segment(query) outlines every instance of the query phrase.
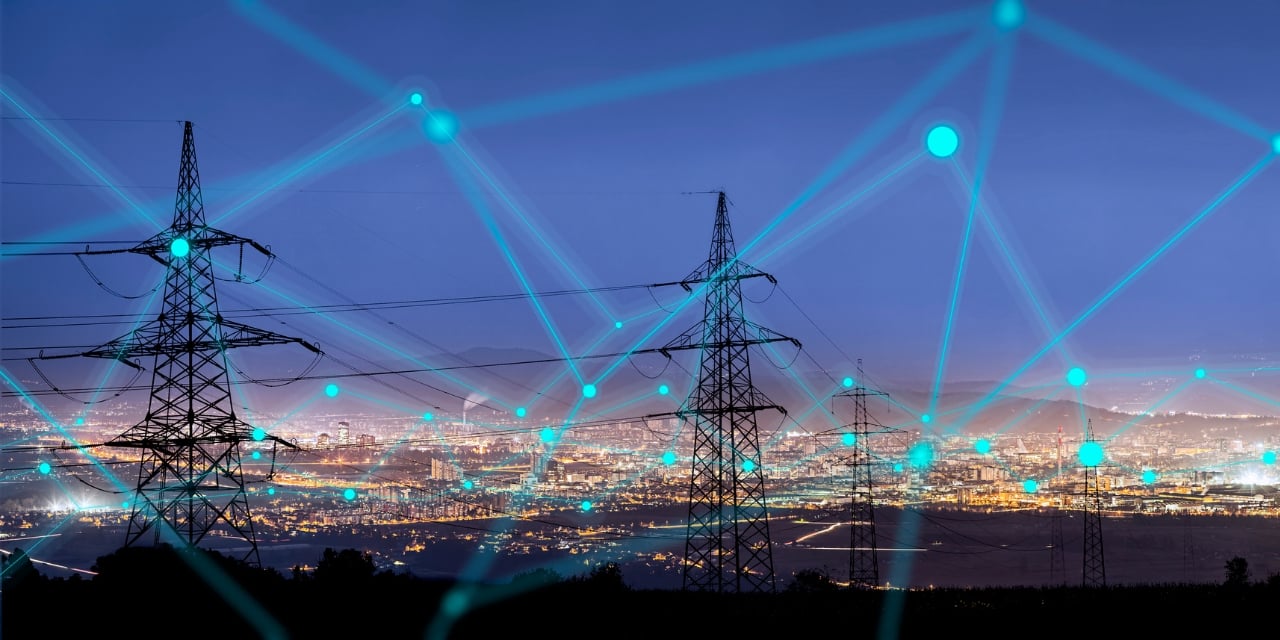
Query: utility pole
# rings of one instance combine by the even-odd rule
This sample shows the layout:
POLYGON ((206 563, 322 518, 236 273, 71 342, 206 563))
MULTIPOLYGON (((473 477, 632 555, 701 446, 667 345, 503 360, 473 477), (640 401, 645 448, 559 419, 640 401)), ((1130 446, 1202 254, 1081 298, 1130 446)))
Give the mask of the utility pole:
POLYGON ((851 541, 849 567, 850 585, 859 588, 876 588, 879 584, 879 578, 870 445, 871 425, 883 430, 884 426, 872 420, 867 407, 867 396, 888 396, 884 391, 870 390, 865 386, 862 359, 857 359, 857 378, 854 388, 836 395, 854 398, 854 419, 851 425, 854 440, 853 477, 851 500, 851 541))

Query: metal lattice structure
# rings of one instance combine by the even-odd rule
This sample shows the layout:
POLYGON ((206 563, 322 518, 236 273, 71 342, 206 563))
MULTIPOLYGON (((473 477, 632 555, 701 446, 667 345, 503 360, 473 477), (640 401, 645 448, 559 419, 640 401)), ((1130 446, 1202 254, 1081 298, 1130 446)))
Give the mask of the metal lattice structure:
POLYGON ((857 381, 853 388, 837 395, 854 398, 854 419, 850 425, 854 438, 854 452, 851 464, 853 468, 853 478, 851 500, 851 541, 849 567, 850 585, 856 588, 873 588, 879 585, 879 569, 874 506, 870 440, 873 426, 880 430, 885 428, 871 418, 867 405, 867 397, 872 396, 886 396, 882 391, 869 390, 865 385, 861 358, 857 362, 857 381))
POLYGON ((697 387, 676 414, 695 429, 683 585, 686 590, 725 592, 775 591, 775 580, 756 413, 764 409, 786 410, 770 401, 752 385, 748 347, 780 341, 799 342, 745 320, 740 281, 760 276, 776 283, 773 277, 737 260, 725 193, 719 191, 710 258, 679 283, 690 292, 693 284, 705 283, 705 319, 658 350, 669 357, 672 350, 700 349, 701 355, 697 387))
MULTIPOLYGON (((1083 544, 1083 586, 1088 587, 1106 587, 1101 509, 1102 505, 1097 466, 1086 466, 1085 471, 1084 529, 1083 544)), ((1087 426, 1086 442, 1094 442, 1095 438, 1091 419, 1087 426)))
MULTIPOLYGON (((162 313, 137 329, 98 348, 76 355, 117 360, 141 371, 134 358, 154 357, 148 412, 140 422, 105 444, 110 447, 138 449, 141 453, 138 479, 131 505, 125 546, 133 545, 152 531, 158 543, 164 522, 191 548, 199 544, 211 531, 249 543, 243 559, 257 565, 260 559, 241 466, 241 443, 254 440, 254 428, 237 417, 231 395, 226 350, 231 348, 296 343, 318 354, 320 349, 306 342, 224 319, 218 309, 211 249, 220 246, 247 244, 269 257, 271 252, 256 242, 206 226, 191 122, 185 124, 173 225, 130 249, 86 253, 134 253, 150 256, 167 268, 162 313)), ((288 442, 259 433, 259 440, 291 446, 288 442)))

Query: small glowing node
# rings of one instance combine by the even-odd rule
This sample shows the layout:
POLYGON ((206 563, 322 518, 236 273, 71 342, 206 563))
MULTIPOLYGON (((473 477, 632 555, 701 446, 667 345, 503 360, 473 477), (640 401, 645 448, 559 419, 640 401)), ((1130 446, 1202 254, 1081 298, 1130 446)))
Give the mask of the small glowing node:
POLYGON ((458 131, 459 125, 456 117, 446 111, 431 111, 427 116, 424 123, 424 127, 427 137, 435 143, 448 143, 454 139, 458 131))
POLYGON ((989 440, 985 439, 980 439, 975 442, 975 450, 979 453, 984 455, 990 453, 991 449, 991 444, 989 440))
POLYGON ((51 473, 51 465, 47 462, 41 461, 38 466, 39 473, 47 475, 51 473))
POLYGON ((1275 153, 1280 154, 1280 134, 1277 134, 1272 140, 1272 148, 1275 153))
POLYGON ((914 467, 924 468, 930 465, 934 457, 933 447, 928 442, 919 442, 912 446, 908 453, 908 462, 914 467))
POLYGON ((931 129, 927 135, 926 141, 926 145, 929 152, 936 157, 941 158, 946 158, 951 156, 957 151, 959 143, 959 137, 955 130, 948 126, 940 125, 931 129))
POLYGON ((264 429, 259 427, 252 430, 252 436, 253 440, 257 441, 261 441, 265 439, 266 433, 264 429))
POLYGON ((269 495, 273 495, 277 492, 276 491, 274 487, 269 487, 267 490, 267 494, 269 495))
POLYGON ((176 238, 171 243, 170 249, 173 256, 177 258, 185 257, 189 253, 190 245, 188 241, 183 238, 176 238))
POLYGON ((466 480, 461 484, 465 490, 470 490, 474 488, 474 484, 472 480, 466 480))
POLYGON ((593 507, 592 501, 584 501, 580 505, 582 511, 587 512, 591 511, 593 507))
POLYGON ((1277 453, 1274 451, 1265 451, 1262 456, 1261 459, 1263 463, 1268 465, 1272 465, 1276 464, 1277 458, 1277 453))
POLYGON ((519 418, 524 418, 527 414, 527 409, 524 407, 518 407, 515 411, 515 415, 519 418))
POLYGON ((674 464, 677 460, 677 457, 674 451, 666 451, 662 456, 662 461, 665 465, 670 466, 674 464))
POLYGON ((615 321, 614 326, 615 329, 620 329, 623 327, 623 323, 620 321, 615 321))
POLYGON ((842 443, 846 446, 853 446, 856 442, 856 435, 852 433, 844 433, 842 436, 842 443))
POLYGON ((669 394, 670 390, 667 385, 663 384, 658 387, 658 393, 661 395, 665 395, 669 394))
POLYGON ((84 418, 82 417, 80 417, 76 419, 74 424, 77 426, 82 426, 85 422, 84 418))
POLYGON ((1082 465, 1086 467, 1096 467, 1104 460, 1105 454, 1102 445, 1095 441, 1087 441, 1082 444, 1078 451, 1078 457, 1082 465))
POLYGON ((356 499, 356 490, 349 488, 343 492, 343 498, 349 501, 356 499))
POLYGON ((1206 375, 1206 371, 1202 368, 1195 370, 1194 374, 1196 378, 1203 379, 1206 375))
POLYGON ((411 104, 416 106, 423 104, 423 97, 421 93, 415 92, 410 95, 409 100, 411 104))
POLYGON ((1154 484, 1157 479, 1157 475, 1153 470, 1147 469, 1142 474, 1142 482, 1145 484, 1154 484))
POLYGON ((253 451, 251 455, 252 459, 257 460, 261 459, 262 455, 260 451, 253 451))
POLYGON ((922 414, 921 419, 922 423, 929 424, 927 423, 931 422, 932 418, 930 414, 922 414))
POLYGON ((339 392, 339 387, 335 384, 329 383, 325 388, 325 394, 329 397, 336 397, 339 392))
POLYGON ((586 384, 582 389, 582 393, 584 397, 588 398, 592 398, 596 396, 597 390, 594 384, 586 384))
POLYGON ((122 501, 121 505, 123 509, 126 509, 130 508, 130 503, 127 501, 122 501))
POLYGON ((845 377, 842 381, 842 386, 848 388, 853 386, 854 380, 850 377, 845 377))
POLYGON ((1085 371, 1078 367, 1069 370, 1066 376, 1066 379, 1069 384, 1073 386, 1080 386, 1084 384, 1087 378, 1085 371))
POLYGON ((1033 494, 1037 492, 1039 487, 1038 482, 1034 479, 1028 479, 1023 482, 1023 487, 1026 493, 1033 494))
POLYGON ((1019 0, 997 0, 994 7, 993 18, 996 26, 1003 30, 1011 30, 1021 26, 1025 17, 1025 10, 1019 0))
POLYGON ((540 439, 544 442, 552 442, 555 438, 555 433, 553 429, 546 427, 541 430, 540 435, 540 439))
POLYGON ((747 460, 743 463, 742 467, 745 472, 752 472, 756 467, 755 463, 751 460, 747 460))
POLYGON ((431 421, 434 419, 434 415, 430 412, 427 412, 422 415, 422 419, 425 421, 431 421))

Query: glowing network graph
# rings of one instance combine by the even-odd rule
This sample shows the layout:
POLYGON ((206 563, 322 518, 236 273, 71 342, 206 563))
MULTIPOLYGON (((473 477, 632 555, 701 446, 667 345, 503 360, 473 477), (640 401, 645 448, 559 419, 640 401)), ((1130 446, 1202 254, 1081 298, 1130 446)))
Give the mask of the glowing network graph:
MULTIPOLYGON (((962 36, 961 42, 855 137, 762 228, 737 245, 737 258, 758 266, 799 251, 832 219, 861 215, 878 196, 925 167, 949 177, 964 217, 930 388, 924 402, 912 405, 888 398, 900 418, 887 429, 921 433, 900 456, 878 456, 878 473, 921 474, 939 462, 944 438, 968 437, 980 417, 1052 355, 1062 362, 1054 382, 1035 388, 1042 400, 992 432, 973 433, 970 452, 1003 467, 1029 496, 1043 492, 1057 477, 1019 477, 993 444, 1041 405, 1063 397, 1078 402, 1080 421, 1065 472, 1109 466, 1151 485, 1188 469, 1127 467, 1108 457, 1109 444, 1184 392, 1204 384, 1272 408, 1280 401, 1251 390, 1235 376, 1275 373, 1280 367, 1200 367, 1160 373, 1181 380, 1171 391, 1104 437, 1085 438, 1089 383, 1132 376, 1135 372, 1095 370, 1066 350, 1070 338, 1146 272, 1171 259, 1175 248, 1236 194, 1270 171, 1280 153, 1280 134, 1144 64, 1014 0, 700 61, 456 111, 430 88, 392 82, 287 16, 255 0, 234 0, 230 5, 244 22, 287 45, 366 96, 380 111, 296 164, 265 175, 266 186, 233 206, 208 213, 210 227, 254 226, 247 214, 270 193, 339 161, 362 141, 400 126, 404 147, 426 142, 489 235, 495 255, 520 291, 506 299, 526 303, 557 357, 544 361, 561 369, 521 396, 489 390, 464 366, 447 366, 413 355, 405 334, 367 330, 345 319, 345 311, 378 312, 378 305, 319 303, 337 292, 314 280, 290 286, 243 277, 243 265, 213 258, 214 267, 277 302, 282 313, 299 314, 373 352, 402 361, 399 376, 416 375, 429 389, 418 396, 461 400, 463 422, 485 434, 525 436, 537 446, 531 477, 544 476, 559 446, 588 441, 582 434, 629 416, 633 406, 659 404, 675 412, 697 383, 697 372, 664 370, 640 397, 624 397, 610 388, 639 354, 653 355, 687 307, 698 309, 707 284, 693 284, 679 301, 631 315, 606 303, 607 287, 591 286, 591 275, 571 264, 563 247, 525 211, 511 186, 469 136, 470 132, 768 72, 888 52, 938 38, 962 36), (1257 151, 1234 180, 1189 207, 1191 215, 1171 233, 1156 229, 1138 261, 1067 321, 1056 321, 992 210, 994 186, 986 183, 1019 46, 1027 41, 1049 46, 1255 142, 1257 151), (941 401, 956 336, 957 312, 982 232, 996 249, 988 258, 1002 266, 1033 311, 1042 345, 972 402, 950 407, 941 401), (951 81, 985 57, 991 61, 974 129, 947 120, 911 130, 911 124, 951 81), (527 265, 531 259, 546 260, 587 297, 599 331, 583 344, 553 312, 527 265), (834 206, 814 212, 813 202, 850 170, 870 160, 894 134, 912 138, 913 149, 834 206), (504 414, 496 424, 465 416, 465 410, 481 406, 504 414), (542 255, 516 250, 513 228, 542 255), (568 388, 566 411, 548 399, 568 388), (624 340, 626 348, 602 354, 600 345, 624 340)), ((285 421, 342 399, 415 419, 415 428, 398 441, 380 446, 377 462, 360 467, 357 479, 320 479, 333 499, 356 507, 381 466, 395 462, 403 449, 422 443, 448 443, 441 423, 461 413, 405 394, 379 396, 347 383, 368 373, 344 359, 369 360, 348 352, 337 363, 345 369, 275 381, 308 386, 308 399, 273 423, 254 422, 250 441, 268 444, 285 421)), ((132 491, 126 467, 105 464, 78 434, 92 405, 130 388, 107 383, 114 370, 74 391, 90 399, 78 414, 65 417, 6 364, 0 374, 10 393, 39 413, 58 436, 104 478, 127 512, 132 491)), ((807 434, 821 444, 811 458, 831 454, 849 455, 862 444, 830 408, 834 397, 865 382, 850 371, 831 371, 829 386, 816 387, 787 366, 783 375, 808 404, 786 407, 794 424, 825 421, 827 428, 807 434)), ((494 528, 508 527, 524 505, 536 500, 558 501, 585 519, 608 511, 615 494, 648 473, 688 467, 692 455, 677 429, 660 452, 618 452, 651 457, 650 466, 590 497, 539 494, 533 483, 515 488, 494 528)), ((6 110, 25 118, 54 155, 68 159, 77 170, 109 186, 115 183, 12 86, 0 86, 6 110)), ((492 553, 471 557, 432 628, 439 638, 470 608, 477 593, 469 582, 484 579, 494 561, 492 553)), ((124 188, 110 187, 125 213, 92 229, 101 233, 141 222, 154 232, 166 226, 124 188)), ((464 501, 494 479, 451 460, 457 480, 452 490, 420 499, 464 501)), ((69 497, 58 460, 49 456, 22 473, 53 478, 69 497)), ((294 458, 276 458, 265 446, 248 454, 254 462, 287 471, 294 458)), ((284 495, 267 474, 252 487, 250 502, 284 495)), ((1276 451, 1268 450, 1235 461, 1274 473, 1276 451)), ((133 330, 156 309, 158 287, 140 298, 133 330)), ((902 601, 889 596, 880 632, 892 635, 902 601)), ((769 449, 779 445, 786 430, 761 440, 759 465, 770 473, 769 449)), ((218 590, 236 590, 216 566, 197 567, 218 590)), ((912 562, 896 562, 889 583, 908 584, 912 562)), ((3 260, 37 259, 38 249, 7 247, 3 260)), ((789 355, 767 342, 756 346, 772 361, 787 362, 789 355)), ((270 630, 271 616, 249 604, 244 613, 270 630)), ((176 238, 168 250, 178 259, 193 250, 184 238, 176 238)), ((81 227, 39 240, 80 240, 81 227)), ((73 520, 73 513, 41 534, 53 535, 73 520)), ((711 216, 711 209, 692 199, 689 210, 711 216)), ((747 459, 741 471, 758 473, 755 459, 747 459)), ((907 528, 898 537, 910 542, 915 534, 907 528)), ((28 550, 38 557, 42 539, 28 550)), ((288 254, 272 257, 287 266, 288 254)))

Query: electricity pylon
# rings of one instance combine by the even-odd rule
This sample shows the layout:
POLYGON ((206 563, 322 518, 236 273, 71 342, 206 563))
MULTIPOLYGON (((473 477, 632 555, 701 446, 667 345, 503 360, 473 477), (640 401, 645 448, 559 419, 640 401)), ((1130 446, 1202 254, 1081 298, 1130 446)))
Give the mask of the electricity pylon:
MULTIPOLYGON (((1083 582, 1084 587, 1106 587, 1101 511, 1102 503, 1096 465, 1085 467, 1084 533, 1083 582)), ((1091 419, 1087 423, 1086 443, 1096 442, 1091 419)))
POLYGON ((850 585, 859 588, 873 588, 879 585, 878 556, 874 509, 873 486, 871 468, 870 435, 873 424, 878 429, 885 429, 871 418, 867 406, 867 397, 872 396, 887 396, 886 392, 865 388, 861 358, 857 360, 857 379, 854 387, 836 395, 854 398, 854 419, 850 426, 854 440, 853 477, 851 504, 851 541, 849 567, 850 585))

